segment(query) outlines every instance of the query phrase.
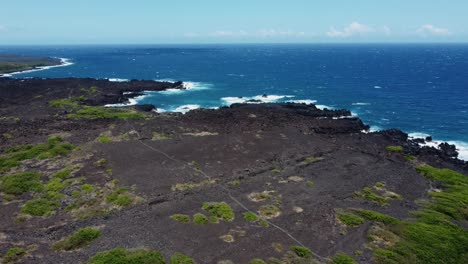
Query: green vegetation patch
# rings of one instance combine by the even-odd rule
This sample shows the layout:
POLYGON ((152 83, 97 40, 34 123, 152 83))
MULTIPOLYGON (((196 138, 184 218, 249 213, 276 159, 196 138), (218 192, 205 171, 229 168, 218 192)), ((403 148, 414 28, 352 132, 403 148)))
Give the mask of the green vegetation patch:
POLYGON ((225 202, 204 202, 202 206, 202 209, 210 213, 211 216, 213 216, 217 217, 226 221, 231 221, 234 219, 235 215, 231 207, 225 202))
POLYGON ((387 225, 400 223, 400 220, 391 216, 385 214, 370 210, 353 210, 353 212, 365 219, 370 221, 379 222, 387 225))
POLYGON ((386 149, 387 151, 392 152, 399 153, 403 152, 403 147, 401 146, 387 146, 386 149))
POLYGON ((72 150, 76 148, 74 145, 64 142, 61 138, 57 137, 50 137, 46 143, 34 145, 22 145, 11 148, 5 151, 4 155, 0 156, 0 172, 7 171, 12 168, 20 165, 22 161, 35 158, 39 159, 43 159, 52 158, 58 156, 66 156, 72 150))
POLYGON ((358 226, 364 223, 364 219, 361 217, 360 216, 348 213, 339 213, 337 216, 337 217, 341 223, 345 224, 343 225, 351 226, 353 227, 358 226))
POLYGON ((195 261, 190 257, 180 253, 176 253, 171 257, 170 262, 170 264, 195 264, 195 261))
POLYGON ((440 169, 429 166, 421 166, 416 169, 430 179, 441 183, 445 188, 439 192, 431 192, 432 200, 424 204, 424 208, 414 213, 415 219, 392 224, 381 227, 390 230, 394 235, 391 239, 395 240, 393 244, 386 245, 382 248, 377 248, 374 252, 373 257, 376 263, 465 263, 468 257, 466 249, 468 248, 468 231, 465 227, 467 223, 468 193, 468 178, 464 175, 448 169, 440 169))
POLYGON ((118 206, 125 207, 129 205, 133 202, 133 200, 130 196, 126 194, 127 192, 125 187, 125 191, 122 191, 118 190, 114 192, 107 197, 107 202, 112 203, 118 206))
POLYGON ((200 213, 197 213, 193 215, 193 223, 197 224, 202 225, 208 224, 209 220, 208 219, 205 215, 200 213))
POLYGON ((110 108, 98 106, 85 106, 79 110, 74 113, 68 114, 68 117, 74 119, 93 119, 91 120, 98 119, 133 119, 144 118, 147 116, 142 113, 138 113, 137 111, 129 109, 123 108, 110 108))
POLYGON ((26 255, 27 253, 26 249, 18 247, 13 247, 15 248, 10 248, 2 257, 2 263, 14 263, 18 261, 26 255))
POLYGON ((86 97, 82 96, 78 97, 74 97, 61 99, 54 100, 49 102, 49 104, 51 107, 60 108, 68 107, 75 108, 79 107, 80 103, 85 100, 86 100, 86 97))
POLYGON ((337 253, 332 259, 332 263, 335 264, 357 264, 357 263, 353 258, 348 255, 344 253, 337 253))
POLYGON ((281 212, 279 208, 277 206, 273 205, 264 205, 259 208, 259 214, 263 217, 268 218, 266 219, 274 218, 279 216, 281 212))
POLYGON ((128 250, 120 248, 116 248, 108 251, 102 252, 97 254, 93 257, 89 259, 88 264, 108 264, 112 263, 125 264, 165 264, 165 261, 161 253, 158 251, 142 249, 138 250, 128 250))
POLYGON ((311 258, 312 256, 312 252, 307 248, 300 246, 293 246, 290 248, 290 252, 291 251, 297 255, 298 257, 305 258, 311 258))
POLYGON ((102 135, 98 137, 98 140, 99 142, 104 144, 112 142, 112 141, 108 136, 102 135))
POLYGON ((247 221, 251 222, 255 222, 258 221, 258 217, 255 213, 251 212, 247 212, 243 214, 243 218, 247 221))
POLYGON ((74 233, 70 236, 60 241, 55 243, 52 248, 57 251, 61 250, 68 251, 88 246, 91 242, 97 239, 101 236, 101 230, 90 227, 86 227, 81 229, 80 229, 74 233))
POLYGON ((71 175, 71 171, 69 169, 65 168, 66 169, 63 169, 57 172, 52 175, 53 178, 57 178, 64 179, 70 176, 71 175))
POLYGON ((29 201, 25 203, 21 210, 22 213, 27 214, 33 216, 48 216, 52 214, 55 210, 60 205, 58 201, 53 199, 40 198, 38 199, 29 201))
POLYGON ((175 215, 171 215, 170 218, 176 221, 183 223, 190 223, 190 217, 189 215, 181 214, 173 214, 175 215))
POLYGON ((213 180, 206 180, 196 183, 192 182, 184 183, 179 183, 172 186, 172 191, 182 191, 189 190, 201 187, 207 185, 213 184, 216 182, 213 180))
POLYGON ((32 191, 42 191, 43 187, 42 183, 40 179, 41 175, 39 173, 31 172, 25 172, 1 177, 0 180, 0 190, 7 194, 16 195, 20 195, 27 192, 32 191))
POLYGON ((58 192, 63 190, 69 185, 60 178, 52 178, 46 185, 45 183, 44 189, 47 191, 58 192))
POLYGON ((254 258, 256 259, 251 259, 253 260, 249 261, 249 264, 266 264, 268 263, 263 260, 258 258, 254 258))
POLYGON ((364 187, 361 191, 357 192, 355 192, 355 196, 363 199, 371 201, 378 204, 382 206, 384 206, 388 204, 388 200, 387 198, 376 193, 369 187, 364 187))
POLYGON ((311 187, 314 186, 314 182, 310 180, 309 180, 306 182, 307 186, 311 187))

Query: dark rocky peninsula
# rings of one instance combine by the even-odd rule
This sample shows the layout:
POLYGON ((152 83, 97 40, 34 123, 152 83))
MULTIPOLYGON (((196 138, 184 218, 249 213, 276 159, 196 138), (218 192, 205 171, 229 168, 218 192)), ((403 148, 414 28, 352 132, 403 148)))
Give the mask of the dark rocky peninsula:
POLYGON ((56 58, 44 57, 24 56, 4 54, 0 54, 0 77, 3 74, 7 74, 11 73, 37 69, 41 67, 54 66, 61 65, 63 60, 56 58))
POLYGON ((365 124, 346 110, 319 110, 314 105, 294 104, 237 104, 215 110, 199 109, 186 113, 156 113, 151 105, 120 108, 104 108, 104 104, 125 103, 129 98, 145 91, 160 91, 172 88, 183 89, 182 83, 145 81, 113 82, 91 79, 18 79, 0 78, 0 255, 5 263, 111 263, 145 259, 149 263, 291 263, 463 263, 467 261, 468 235, 467 163, 457 159, 454 147, 444 143, 439 149, 420 146, 421 140, 408 140, 408 135, 398 130, 369 133, 365 124))

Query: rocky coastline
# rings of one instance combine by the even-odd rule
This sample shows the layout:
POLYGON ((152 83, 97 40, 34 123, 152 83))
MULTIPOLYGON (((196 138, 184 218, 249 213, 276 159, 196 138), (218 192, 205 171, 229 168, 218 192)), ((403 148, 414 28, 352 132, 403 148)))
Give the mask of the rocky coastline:
MULTIPOLYGON (((428 168, 444 168, 458 175, 468 175, 468 163, 458 159, 455 146, 444 143, 437 148, 420 146, 428 139, 410 139, 407 134, 397 129, 369 133, 369 127, 347 110, 320 110, 314 105, 289 103, 235 104, 217 109, 197 109, 185 113, 157 113, 153 105, 138 105, 121 108, 102 107, 107 104, 123 104, 147 91, 162 91, 168 89, 185 89, 182 82, 162 82, 139 80, 116 82, 88 78, 34 79, 0 78, 0 241, 0 253, 15 247, 22 248, 21 263, 85 263, 98 253, 118 248, 132 249, 145 248, 156 249, 167 257, 181 251, 199 263, 247 263, 256 257, 272 263, 326 263, 345 253, 361 263, 377 263, 383 250, 391 251, 399 243, 414 243, 400 231, 415 222, 412 212, 425 209, 420 201, 430 202, 433 188, 444 194, 444 186, 421 174, 428 168), (99 230, 99 237, 79 249, 58 247, 57 243, 77 231, 87 227, 99 230), (11 190, 11 178, 27 177, 35 186, 11 190), (368 216, 370 211, 385 214, 391 221, 384 224, 368 216), (215 206, 221 206, 229 212, 228 217, 215 211, 215 206), (380 236, 391 234, 391 243, 380 236), (353 217, 356 222, 348 223, 345 217, 353 217), (307 254, 306 262, 300 254, 307 254), (392 228, 401 222, 405 225, 392 228)), ((448 217, 444 219, 462 230, 465 219, 448 217)))

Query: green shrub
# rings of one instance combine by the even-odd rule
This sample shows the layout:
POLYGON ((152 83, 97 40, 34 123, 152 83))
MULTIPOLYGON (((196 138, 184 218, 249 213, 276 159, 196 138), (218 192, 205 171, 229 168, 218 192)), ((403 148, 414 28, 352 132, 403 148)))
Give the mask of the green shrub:
POLYGON ((264 220, 260 220, 262 221, 259 221, 259 225, 262 227, 266 228, 270 226, 269 225, 268 221, 264 220))
POLYGON ((312 256, 312 252, 307 248, 300 246, 293 246, 289 249, 298 256, 302 258, 311 258, 312 256))
POLYGON ((60 178, 52 178, 46 185, 45 183, 44 189, 47 191, 52 191, 56 192, 61 191, 66 188, 66 184, 62 182, 62 179, 60 178))
POLYGON ((399 153, 403 152, 403 147, 401 146, 387 146, 386 149, 387 151, 392 152, 399 153))
POLYGON ((72 150, 76 148, 74 145, 64 142, 61 138, 57 137, 50 137, 46 143, 34 145, 22 145, 13 147, 5 151, 5 155, 0 156, 0 172, 8 170, 21 164, 21 161, 36 158, 41 159, 45 159, 54 157, 59 156, 66 156, 72 150))
POLYGON ((179 253, 176 253, 171 257, 170 262, 172 264, 195 264, 195 261, 191 258, 183 254, 179 253))
POLYGON ((133 201, 131 197, 127 195, 119 193, 120 192, 114 192, 107 197, 107 201, 116 205, 123 207, 130 205, 133 201))
POLYGON ((370 187, 364 187, 360 192, 356 192, 355 195, 357 197, 367 200, 371 201, 378 204, 382 206, 384 206, 388 204, 388 202, 387 198, 380 195, 374 192, 373 191, 370 187))
POLYGON ((355 213, 367 220, 378 222, 385 224, 397 224, 401 221, 398 219, 385 214, 370 210, 353 210, 355 213))
POLYGON ((468 218, 467 208, 468 200, 468 178, 464 175, 448 169, 440 169, 429 166, 421 166, 416 169, 429 179, 443 183, 444 189, 440 192, 436 192, 430 193, 433 199, 425 204, 422 209, 414 213, 415 219, 408 221, 403 221, 398 224, 388 226, 392 232, 399 236, 399 240, 393 246, 383 249, 376 249, 373 255, 375 263, 465 263, 467 259, 466 249, 468 248, 468 230, 464 229, 464 224, 468 218))
POLYGON ((128 109, 118 108, 109 108, 97 106, 84 106, 84 108, 79 110, 75 113, 68 114, 68 117, 74 119, 130 119, 145 118, 146 115, 128 109))
POLYGON ((311 187, 314 186, 314 182, 310 180, 309 180, 306 182, 307 186, 311 187))
POLYGON ((171 216, 170 216, 173 220, 183 223, 190 223, 190 216, 182 214, 175 214, 171 216))
POLYGON ((80 229, 74 233, 70 236, 56 243, 51 247, 55 250, 62 250, 69 251, 88 246, 91 242, 97 239, 101 236, 101 230, 90 227, 86 227, 81 229, 80 229))
POLYGON ((256 259, 252 259, 249 263, 250 264, 266 264, 268 263, 263 260, 258 258, 254 258, 256 259))
POLYGON ((7 194, 18 195, 31 191, 40 191, 44 188, 40 180, 41 175, 39 173, 31 172, 24 172, 1 177, 0 180, 0 190, 7 194))
POLYGON ((233 220, 235 215, 231 207, 227 203, 223 202, 204 202, 202 206, 202 209, 210 213, 210 215, 215 216, 226 221, 231 221, 233 220))
POLYGON ((83 96, 79 96, 81 97, 74 97, 62 99, 53 100, 49 102, 49 105, 52 107, 58 108, 69 107, 75 108, 79 106, 80 102, 81 102, 87 99, 83 96))
POLYGON ((104 144, 112 142, 112 141, 109 137, 102 135, 103 136, 99 136, 98 139, 99 142, 104 144))
POLYGON ((15 248, 10 248, 5 254, 3 257, 2 262, 3 263, 14 263, 18 261, 27 254, 27 251, 25 249, 18 247, 13 247, 15 248))
POLYGON ((151 250, 128 250, 120 248, 116 248, 108 251, 102 252, 97 254, 88 261, 88 264, 135 264, 165 264, 165 260, 160 252, 151 250))
POLYGON ((68 169, 63 169, 59 171, 52 175, 53 178, 57 178, 64 179, 70 176, 71 175, 71 171, 68 169))
POLYGON ((280 212, 280 210, 277 206, 273 205, 264 205, 260 207, 259 210, 260 215, 266 218, 272 218, 278 216, 280 212))
POLYGON ((335 264, 357 264, 357 262, 351 257, 344 253, 339 253, 332 258, 332 263, 335 264))
POLYGON ((21 210, 22 213, 28 214, 34 216, 47 216, 51 214, 59 205, 59 204, 56 200, 52 200, 43 198, 39 198, 41 199, 32 200, 25 203, 21 210))
POLYGON ((201 225, 208 224, 208 218, 204 215, 200 213, 198 213, 193 215, 193 223, 201 225))
POLYGON ((89 184, 84 184, 80 187, 82 191, 86 193, 90 193, 94 191, 96 187, 96 186, 89 184))
POLYGON ((251 212, 247 212, 243 214, 243 218, 248 221, 250 222, 254 222, 258 221, 258 217, 255 213, 251 212))
POLYGON ((272 173, 276 174, 281 173, 281 170, 279 169, 274 169, 270 171, 272 172, 270 173, 272 173))
POLYGON ((353 227, 358 226, 364 223, 364 219, 362 217, 352 214, 344 213, 342 213, 337 216, 341 223, 342 223, 348 226, 352 226, 353 227))

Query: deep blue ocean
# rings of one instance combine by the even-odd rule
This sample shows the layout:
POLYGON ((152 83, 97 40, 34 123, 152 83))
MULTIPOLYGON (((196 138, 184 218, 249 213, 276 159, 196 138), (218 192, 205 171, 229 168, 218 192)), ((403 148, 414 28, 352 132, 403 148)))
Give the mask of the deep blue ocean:
POLYGON ((0 46, 0 53, 49 56, 71 59, 73 65, 14 75, 15 78, 34 77, 86 77, 120 79, 180 80, 186 82, 190 89, 182 92, 172 91, 152 94, 139 99, 139 103, 152 103, 162 111, 179 111, 199 107, 216 107, 250 99, 260 99, 264 101, 297 101, 314 102, 322 107, 349 109, 375 130, 393 128, 399 128, 406 132, 432 135, 434 139, 455 142, 468 158, 468 82, 468 44, 316 44, 298 45, 161 45, 117 46, 56 46, 14 47, 0 46))

